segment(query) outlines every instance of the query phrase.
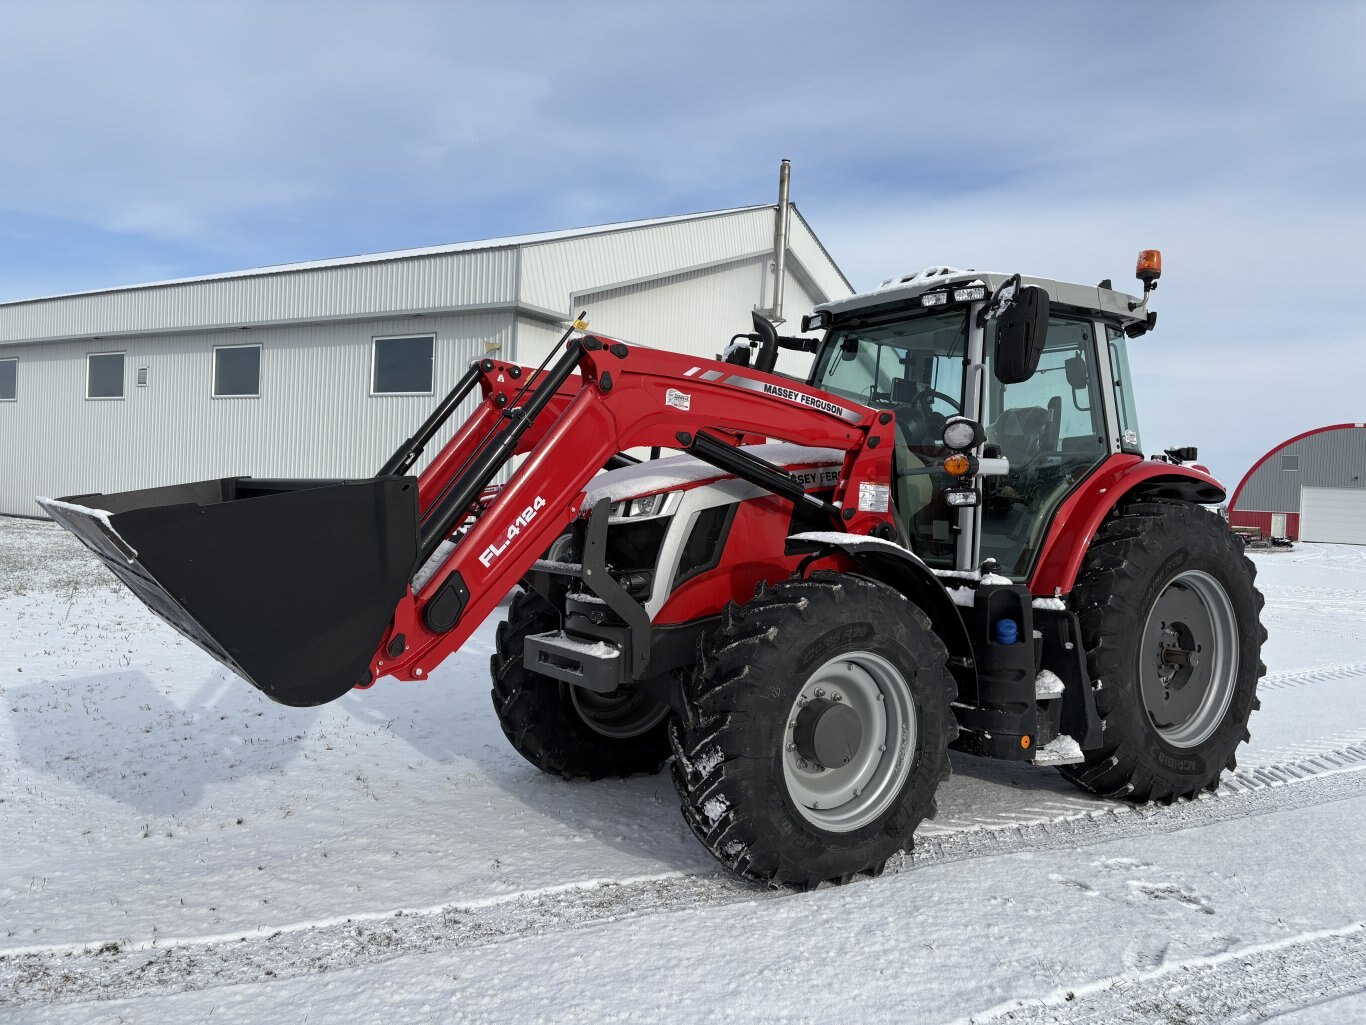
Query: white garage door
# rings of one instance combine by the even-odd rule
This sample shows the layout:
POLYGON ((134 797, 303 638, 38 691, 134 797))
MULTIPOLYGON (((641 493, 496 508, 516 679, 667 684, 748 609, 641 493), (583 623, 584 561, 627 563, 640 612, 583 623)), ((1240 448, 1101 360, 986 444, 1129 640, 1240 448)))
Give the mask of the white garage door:
POLYGON ((1366 488, 1337 488, 1303 487, 1301 493, 1300 541, 1312 541, 1366 544, 1366 488))

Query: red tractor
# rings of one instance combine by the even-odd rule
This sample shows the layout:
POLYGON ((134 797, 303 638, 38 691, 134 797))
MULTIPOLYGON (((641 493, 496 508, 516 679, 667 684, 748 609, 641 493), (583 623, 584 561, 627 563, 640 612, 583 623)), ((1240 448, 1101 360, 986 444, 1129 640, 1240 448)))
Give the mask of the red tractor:
POLYGON ((1168 802, 1215 787, 1246 733, 1261 674, 1261 598, 1240 542, 1209 506, 1225 493, 1186 448, 1148 459, 1140 446, 1126 345, 1156 323, 1147 306, 1160 258, 1141 257, 1142 299, 1099 286, 936 268, 816 309, 802 325, 824 338, 782 338, 762 317, 712 362, 572 330, 538 370, 484 358, 373 478, 354 480, 227 479, 43 503, 160 616, 277 702, 316 705, 387 676, 422 681, 518 586, 492 660, 493 707, 512 746, 544 772, 584 779, 656 771, 670 758, 686 821, 710 852, 737 875, 772 885, 804 887, 878 872, 935 808, 935 790, 949 772, 948 750, 1058 767, 1071 781, 1101 795, 1168 802), (475 387, 483 401, 418 477, 408 475, 427 443, 475 387), (806 381, 773 372, 780 347, 815 353, 806 381), (684 454, 638 462, 627 451, 670 447, 684 454), (504 484, 495 483, 515 455, 525 456, 504 484))

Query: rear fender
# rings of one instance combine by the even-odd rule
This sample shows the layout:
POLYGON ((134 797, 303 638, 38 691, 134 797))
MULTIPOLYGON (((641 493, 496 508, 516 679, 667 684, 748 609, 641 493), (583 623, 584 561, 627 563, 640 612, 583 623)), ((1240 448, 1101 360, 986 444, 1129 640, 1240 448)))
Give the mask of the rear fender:
POLYGON ((1110 456, 1090 478, 1066 499, 1055 514, 1035 570, 1029 582, 1030 591, 1038 597, 1069 593, 1074 585, 1089 544, 1106 516, 1122 502, 1140 496, 1168 498, 1199 504, 1213 504, 1223 501, 1226 491, 1220 482, 1207 473, 1191 467, 1144 459, 1138 455, 1119 454, 1110 456))
POLYGON ((976 693, 977 675, 970 638, 957 607, 936 575, 916 555, 891 542, 857 535, 822 532, 818 534, 798 534, 788 538, 787 554, 812 554, 817 556, 841 553, 853 561, 858 571, 896 589, 927 615, 936 634, 944 643, 949 655, 949 667, 962 693, 976 693))

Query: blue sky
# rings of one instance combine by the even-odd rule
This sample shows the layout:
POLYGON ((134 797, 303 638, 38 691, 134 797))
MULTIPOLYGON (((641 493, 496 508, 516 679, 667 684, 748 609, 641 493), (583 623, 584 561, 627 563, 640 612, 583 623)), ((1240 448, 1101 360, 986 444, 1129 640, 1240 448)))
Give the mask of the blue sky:
POLYGON ((1163 248, 1167 270, 1154 302, 1160 325, 1133 352, 1146 446, 1192 443, 1231 485, 1265 448, 1316 424, 1366 420, 1360 251, 1366 232, 1366 9, 1359 3, 1079 3, 1022 4, 606 2, 556 3, 51 3, 6 5, 0 105, 0 301, 125 283, 771 201, 780 157, 794 160, 793 199, 857 287, 933 262, 1127 284, 1139 248, 1163 248))

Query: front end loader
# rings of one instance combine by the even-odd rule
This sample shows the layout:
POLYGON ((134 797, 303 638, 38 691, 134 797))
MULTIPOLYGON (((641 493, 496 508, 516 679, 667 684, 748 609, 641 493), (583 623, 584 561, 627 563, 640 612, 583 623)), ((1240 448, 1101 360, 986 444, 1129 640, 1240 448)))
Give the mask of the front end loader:
POLYGON ((573 327, 541 368, 481 359, 373 478, 323 481, 235 478, 118 494, 40 500, 158 615, 265 694, 288 705, 317 705, 386 677, 425 680, 517 586, 491 664, 493 707, 513 747, 541 770, 573 779, 655 772, 670 759, 686 822, 710 852, 740 877, 799 889, 879 872, 933 810, 950 751, 1058 767, 1079 786, 1109 796, 1169 802, 1213 787, 1243 741, 1261 673, 1260 598, 1239 542, 1206 506, 1224 492, 1186 449, 1147 459, 1140 447, 1125 345, 1152 328, 1156 254, 1145 254, 1143 297, 1036 278, 937 268, 816 309, 803 325, 824 337, 782 338, 761 316, 714 361, 639 347, 573 327), (479 406, 418 476, 410 474, 436 432, 477 388, 479 406), (805 381, 773 372, 779 347, 815 353, 805 381), (642 462, 627 453, 649 447, 678 453, 642 462))

